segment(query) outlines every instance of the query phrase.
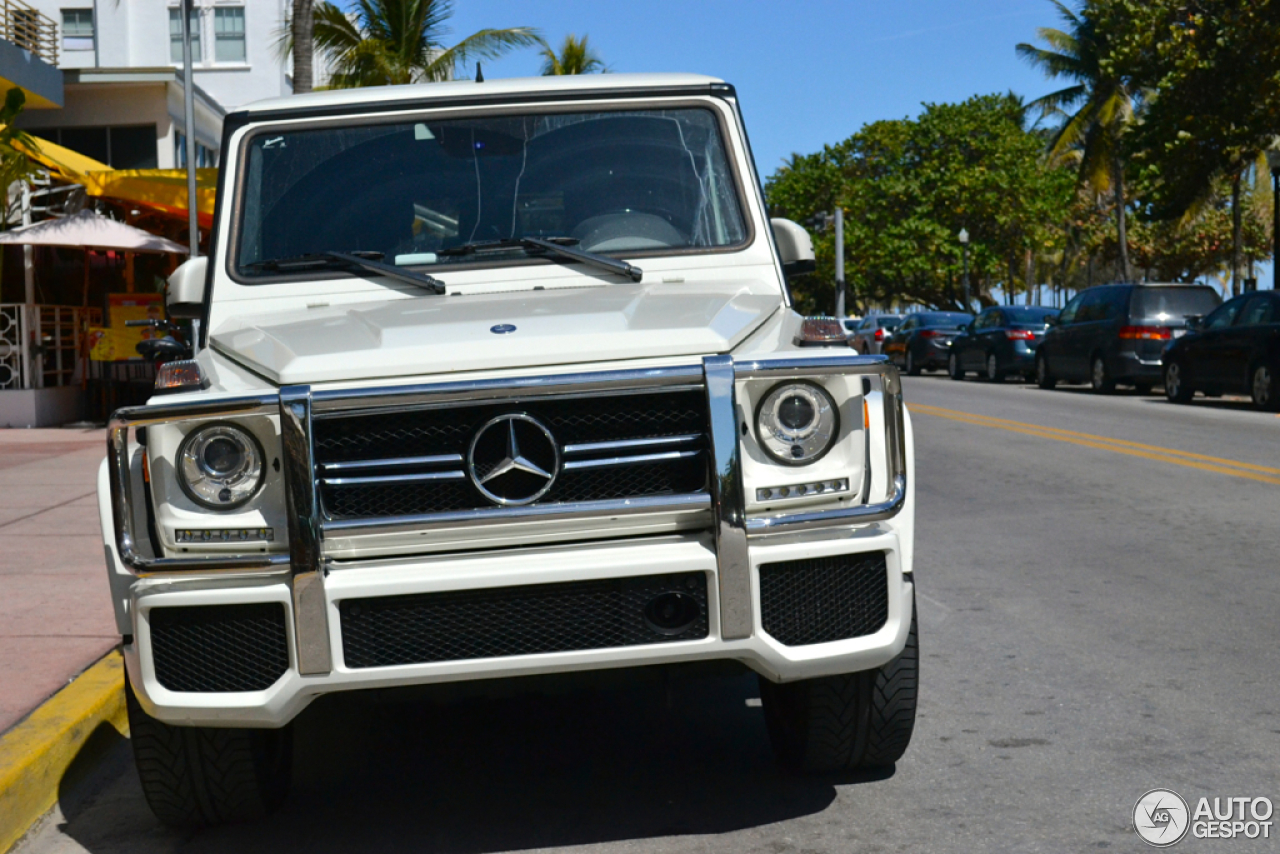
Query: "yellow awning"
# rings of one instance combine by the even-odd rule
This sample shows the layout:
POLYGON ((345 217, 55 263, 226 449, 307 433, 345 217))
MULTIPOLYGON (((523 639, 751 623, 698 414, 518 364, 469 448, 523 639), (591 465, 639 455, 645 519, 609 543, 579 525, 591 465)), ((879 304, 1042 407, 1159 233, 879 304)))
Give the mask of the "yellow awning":
MULTIPOLYGON (((187 174, 185 169, 112 170, 110 166, 55 143, 33 136, 34 147, 15 143, 15 147, 63 179, 84 185, 89 196, 115 199, 133 204, 138 204, 183 216, 187 214, 187 174)), ((218 172, 216 168, 197 168, 197 215, 200 226, 208 227, 212 224, 218 172)))
POLYGON ((36 137, 32 137, 37 147, 24 146, 21 142, 15 141, 14 147, 45 167, 73 181, 79 176, 91 171, 111 170, 110 166, 55 143, 36 137))
MULTIPOLYGON (((147 169, 143 170, 124 170, 90 171, 77 181, 84 184, 90 196, 111 198, 146 206, 185 216, 188 208, 188 182, 186 169, 169 170, 147 169)), ((197 215, 200 226, 208 227, 212 224, 218 173, 216 168, 197 169, 197 215)))

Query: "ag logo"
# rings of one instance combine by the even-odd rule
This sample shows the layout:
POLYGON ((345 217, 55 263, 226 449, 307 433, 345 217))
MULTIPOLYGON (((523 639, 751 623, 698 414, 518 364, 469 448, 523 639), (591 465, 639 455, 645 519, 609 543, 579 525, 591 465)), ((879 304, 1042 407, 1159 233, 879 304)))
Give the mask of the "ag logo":
POLYGON ((1190 814, 1185 800, 1173 790, 1154 789, 1143 795, 1136 803, 1133 813, 1133 826, 1143 841, 1155 847, 1169 847, 1182 840, 1187 833, 1190 823, 1190 814))

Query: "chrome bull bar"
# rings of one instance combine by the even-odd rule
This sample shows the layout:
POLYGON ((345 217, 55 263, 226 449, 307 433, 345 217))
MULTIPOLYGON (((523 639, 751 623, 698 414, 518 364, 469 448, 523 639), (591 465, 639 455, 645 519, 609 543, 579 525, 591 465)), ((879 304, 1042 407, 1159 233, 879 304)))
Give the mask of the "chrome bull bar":
MULTIPOLYGON (((138 575, 193 579, 206 574, 248 574, 260 579, 265 571, 288 576, 292 590, 296 663, 302 675, 324 675, 332 670, 322 548, 324 529, 317 494, 311 421, 314 409, 379 408, 403 401, 500 399, 513 395, 561 394, 569 390, 587 392, 622 387, 642 388, 703 380, 708 398, 712 457, 711 496, 720 590, 722 636, 727 640, 749 637, 753 628, 748 538, 775 533, 878 521, 897 515, 906 497, 905 435, 899 374, 885 357, 819 354, 736 362, 728 355, 705 357, 700 369, 692 366, 472 382, 406 386, 365 391, 314 391, 308 386, 288 386, 273 394, 119 409, 108 423, 108 472, 117 552, 126 569, 138 575), (172 558, 143 554, 135 528, 129 429, 173 421, 252 415, 279 416, 288 520, 288 554, 218 555, 172 558), (746 518, 735 385, 738 380, 801 378, 835 374, 878 376, 882 385, 890 491, 884 502, 854 507, 746 518)), ((632 512, 651 510, 642 502, 633 502, 632 512)))

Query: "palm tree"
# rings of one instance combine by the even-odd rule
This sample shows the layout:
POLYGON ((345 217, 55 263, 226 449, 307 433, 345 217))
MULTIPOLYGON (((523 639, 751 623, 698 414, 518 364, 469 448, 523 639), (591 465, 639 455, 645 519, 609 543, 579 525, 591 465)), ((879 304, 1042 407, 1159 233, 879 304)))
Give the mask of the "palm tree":
POLYGON ((480 30, 451 47, 445 47, 442 40, 447 34, 442 24, 452 15, 452 0, 357 0, 349 15, 332 2, 318 2, 315 7, 314 35, 316 48, 326 56, 332 67, 331 88, 344 88, 440 81, 461 77, 460 69, 475 60, 496 58, 513 48, 544 44, 536 30, 528 27, 480 30))
POLYGON ((544 58, 541 74, 545 76, 572 75, 596 73, 603 73, 607 70, 602 60, 588 45, 588 36, 584 35, 581 39, 577 39, 572 33, 565 37, 558 54, 547 44, 539 54, 544 58))
POLYGON ((1052 78, 1064 78, 1074 81, 1072 85, 1034 100, 1029 106, 1038 107, 1046 114, 1061 112, 1064 119, 1049 143, 1049 156, 1056 161, 1078 151, 1079 179, 1100 194, 1109 190, 1114 192, 1121 274, 1126 281, 1132 279, 1127 243, 1125 181, 1120 138, 1134 114, 1134 97, 1125 80, 1102 69, 1107 49, 1105 39, 1088 16, 1075 13, 1059 0, 1051 0, 1066 24, 1066 29, 1038 28, 1038 36, 1049 45, 1047 49, 1024 43, 1016 45, 1017 54, 1052 78))
POLYGON ((290 43, 293 53, 293 93, 303 93, 312 91, 313 86, 314 20, 314 0, 293 0, 290 18, 290 43))

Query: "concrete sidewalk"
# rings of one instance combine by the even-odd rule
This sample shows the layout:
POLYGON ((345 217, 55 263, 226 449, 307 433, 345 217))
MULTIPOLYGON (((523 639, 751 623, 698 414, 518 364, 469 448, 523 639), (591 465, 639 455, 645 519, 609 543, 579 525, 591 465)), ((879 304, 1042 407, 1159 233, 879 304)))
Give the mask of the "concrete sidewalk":
POLYGON ((96 482, 98 467, 106 451, 104 430, 45 429, 39 430, 0 429, 0 733, 4 733, 119 642, 110 602, 97 509, 96 482))

